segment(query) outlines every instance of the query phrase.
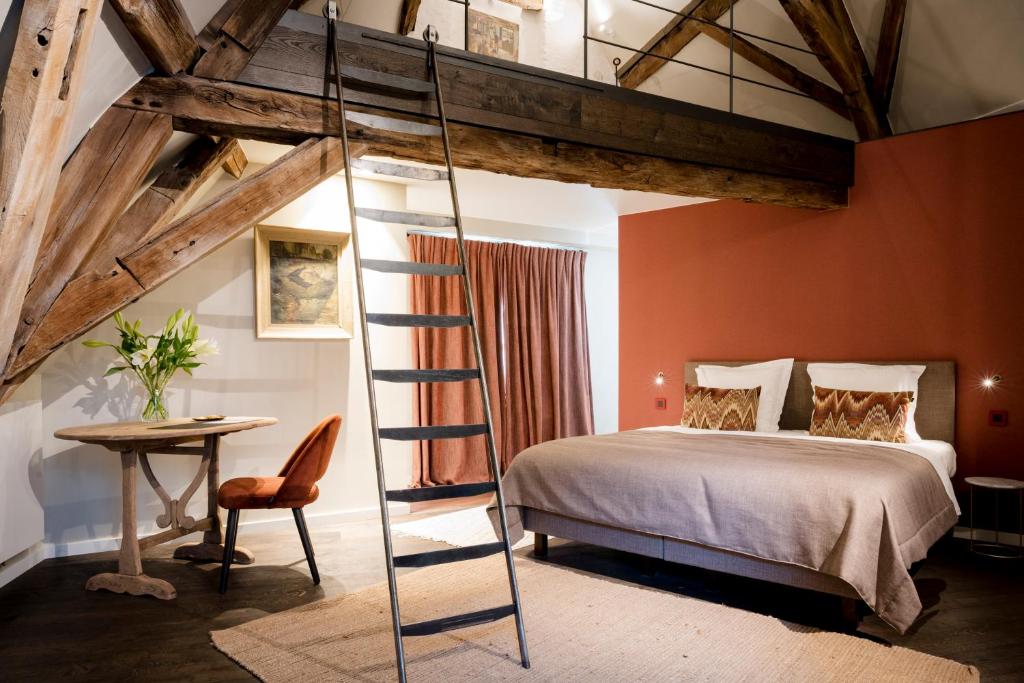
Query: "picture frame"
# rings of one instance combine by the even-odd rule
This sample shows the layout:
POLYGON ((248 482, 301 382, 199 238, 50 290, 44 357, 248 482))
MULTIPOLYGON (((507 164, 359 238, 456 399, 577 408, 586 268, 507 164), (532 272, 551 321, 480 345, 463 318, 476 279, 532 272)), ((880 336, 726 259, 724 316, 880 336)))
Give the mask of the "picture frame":
POLYGON ((348 253, 351 237, 350 233, 264 225, 256 225, 254 231, 254 259, 256 335, 258 339, 348 340, 353 336, 352 266, 348 253))
POLYGON ((479 54, 515 62, 519 61, 519 24, 475 10, 470 9, 468 15, 469 23, 468 40, 468 51, 479 54))

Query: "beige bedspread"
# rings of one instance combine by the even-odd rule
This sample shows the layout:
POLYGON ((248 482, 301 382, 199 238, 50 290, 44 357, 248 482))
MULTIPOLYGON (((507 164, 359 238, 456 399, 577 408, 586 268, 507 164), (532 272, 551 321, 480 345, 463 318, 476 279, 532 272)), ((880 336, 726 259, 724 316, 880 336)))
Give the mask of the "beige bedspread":
POLYGON ((903 633, 920 614, 921 604, 907 567, 926 556, 928 548, 954 525, 958 516, 932 465, 919 455, 882 446, 783 438, 639 430, 608 435, 562 439, 535 446, 518 455, 503 479, 513 541, 523 536, 521 507, 533 508, 591 522, 678 539, 761 558, 810 568, 845 580, 880 617, 903 633))

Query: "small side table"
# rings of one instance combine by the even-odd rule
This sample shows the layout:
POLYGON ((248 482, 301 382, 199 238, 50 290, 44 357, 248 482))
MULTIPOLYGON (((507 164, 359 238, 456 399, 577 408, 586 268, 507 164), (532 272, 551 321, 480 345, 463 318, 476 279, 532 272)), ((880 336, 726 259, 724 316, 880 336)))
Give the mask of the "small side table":
POLYGON ((1017 559, 1024 558, 1024 481, 1004 478, 988 477, 969 477, 964 480, 970 487, 970 538, 969 549, 973 553, 990 557, 1009 559, 1017 559), (974 493, 976 488, 994 490, 997 498, 996 502, 995 537, 994 542, 975 542, 974 505, 974 493), (1018 542, 1016 546, 999 543, 1000 530, 999 513, 999 493, 1010 490, 1018 493, 1018 542))

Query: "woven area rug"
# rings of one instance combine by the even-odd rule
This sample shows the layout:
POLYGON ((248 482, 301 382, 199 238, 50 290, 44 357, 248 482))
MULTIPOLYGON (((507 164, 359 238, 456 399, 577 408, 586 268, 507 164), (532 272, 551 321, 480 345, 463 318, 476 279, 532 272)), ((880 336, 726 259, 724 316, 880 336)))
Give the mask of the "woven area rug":
MULTIPOLYGON (((445 543, 459 547, 491 543, 498 540, 486 510, 486 506, 477 506, 421 519, 392 525, 393 530, 405 534, 445 543)), ((525 537, 512 547, 516 548, 533 545, 533 532, 526 532, 525 537)))
MULTIPOLYGON (((979 681, 977 669, 951 661, 846 635, 827 632, 712 603, 593 576, 531 560, 517 560, 532 667, 526 671, 519 666, 513 618, 427 637, 405 639, 410 681, 422 682, 501 681, 817 681, 979 681)), ((267 683, 294 681, 390 681, 396 678, 387 588, 382 584, 348 595, 315 603, 210 634, 217 648, 267 683)), ((399 578, 404 623, 496 606, 509 602, 502 556, 414 571, 399 578)))

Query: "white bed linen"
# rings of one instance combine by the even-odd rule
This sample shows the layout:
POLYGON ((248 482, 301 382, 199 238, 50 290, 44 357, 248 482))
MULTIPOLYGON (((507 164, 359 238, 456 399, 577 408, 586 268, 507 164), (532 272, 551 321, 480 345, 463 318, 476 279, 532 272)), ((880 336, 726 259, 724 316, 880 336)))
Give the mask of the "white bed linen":
POLYGON ((897 443, 848 439, 810 435, 808 431, 800 430, 782 430, 775 432, 731 431, 727 432, 690 428, 672 425, 647 428, 654 430, 696 434, 703 433, 711 433, 758 437, 791 438, 807 440, 844 442, 887 447, 915 454, 925 459, 933 466, 954 506, 957 514, 962 514, 954 492, 951 478, 956 472, 956 453, 954 447, 946 442, 934 440, 925 440, 906 443, 897 443))

